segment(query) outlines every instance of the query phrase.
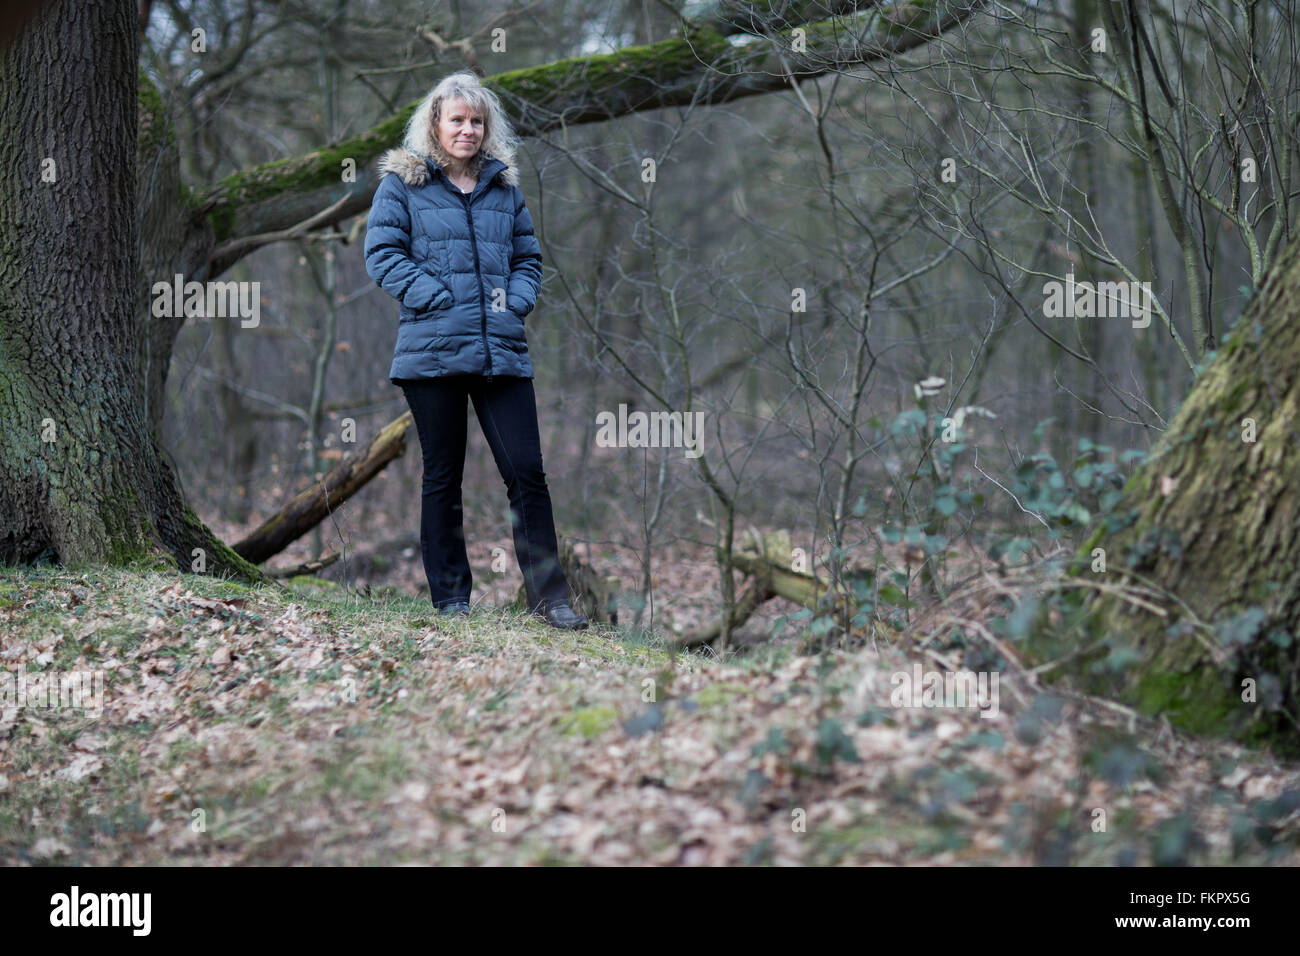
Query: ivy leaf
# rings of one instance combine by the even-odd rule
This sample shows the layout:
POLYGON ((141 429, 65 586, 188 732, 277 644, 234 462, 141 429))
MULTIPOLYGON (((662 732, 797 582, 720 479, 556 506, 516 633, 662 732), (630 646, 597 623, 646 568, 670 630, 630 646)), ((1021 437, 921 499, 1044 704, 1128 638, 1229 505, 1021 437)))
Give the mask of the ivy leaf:
POLYGON ((847 763, 857 763, 861 762, 851 739, 843 731, 838 721, 827 717, 819 725, 817 733, 816 751, 818 758, 823 765, 829 767, 835 758, 847 763))
POLYGON ((1083 505, 1076 501, 1072 501, 1061 508, 1061 517, 1079 524, 1084 525, 1088 524, 1091 520, 1091 514, 1083 505))
POLYGON ((751 754, 756 757, 761 757, 768 753, 779 754, 785 753, 790 749, 781 730, 777 728, 770 728, 767 737, 762 741, 751 747, 751 754))
POLYGON ((1266 613, 1261 607, 1252 607, 1216 625, 1216 634, 1220 641, 1226 644, 1247 644, 1253 639, 1266 618, 1266 613))
POLYGON ((879 598, 882 602, 900 607, 905 607, 909 608, 913 606, 908 600, 903 591, 896 586, 891 584, 886 584, 879 590, 879 598))

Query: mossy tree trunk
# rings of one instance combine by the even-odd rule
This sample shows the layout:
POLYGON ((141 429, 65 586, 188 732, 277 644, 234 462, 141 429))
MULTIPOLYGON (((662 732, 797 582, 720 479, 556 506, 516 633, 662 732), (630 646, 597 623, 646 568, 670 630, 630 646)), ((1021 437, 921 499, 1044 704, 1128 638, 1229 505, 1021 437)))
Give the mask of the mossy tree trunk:
POLYGON ((1064 592, 1090 597, 1074 601, 1066 616, 1036 630, 1033 638, 1043 656, 1071 655, 1063 668, 1079 676, 1090 689, 1131 702, 1143 712, 1166 715, 1174 725, 1197 732, 1224 733, 1296 749, 1300 742, 1300 407, 1300 238, 1292 241, 1147 460, 1127 484, 1125 498, 1079 553, 1070 571, 1084 587, 1064 592), (1103 551, 1106 571, 1094 570, 1103 551))
POLYGON ((211 277, 208 261, 213 245, 213 226, 193 208, 181 175, 179 154, 174 129, 161 96, 142 70, 138 75, 137 114, 138 139, 135 147, 136 203, 140 259, 137 272, 138 286, 135 304, 139 321, 147 333, 139 337, 139 365, 143 380, 146 416, 152 431, 159 433, 165 405, 165 387, 174 345, 184 322, 184 316, 160 317, 152 316, 150 291, 155 281, 171 282, 178 273, 187 280, 205 281, 211 277))
POLYGON ((133 0, 108 0, 91 4, 65 0, 45 7, 0 54, 0 422, 0 561, 25 562, 47 557, 65 562, 159 560, 191 570, 198 559, 205 570, 260 578, 260 573, 215 539, 187 507, 149 427, 140 364, 144 328, 138 320, 136 7, 133 0))

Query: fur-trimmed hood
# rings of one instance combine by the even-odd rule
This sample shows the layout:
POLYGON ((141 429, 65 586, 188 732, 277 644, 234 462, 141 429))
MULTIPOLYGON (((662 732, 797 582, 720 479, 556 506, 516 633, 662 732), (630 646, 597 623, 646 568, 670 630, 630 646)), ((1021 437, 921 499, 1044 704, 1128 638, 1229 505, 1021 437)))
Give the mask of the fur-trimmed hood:
MULTIPOLYGON (((433 155, 423 155, 405 145, 387 151, 383 154, 378 168, 381 176, 388 173, 396 173, 409 187, 422 186, 431 179, 430 164, 442 170, 443 166, 433 155)), ((480 178, 484 170, 493 170, 489 175, 499 177, 506 186, 517 186, 519 181, 518 168, 485 153, 481 149, 472 168, 480 178)), ((439 154, 445 155, 438 149, 439 154)))

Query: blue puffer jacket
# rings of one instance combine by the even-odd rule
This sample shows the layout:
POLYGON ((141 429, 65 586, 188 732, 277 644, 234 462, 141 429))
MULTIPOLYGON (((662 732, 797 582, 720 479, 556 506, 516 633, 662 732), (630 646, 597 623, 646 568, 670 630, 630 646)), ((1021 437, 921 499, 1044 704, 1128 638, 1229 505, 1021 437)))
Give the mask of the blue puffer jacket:
POLYGON ((389 380, 430 378, 454 374, 533 377, 523 320, 534 308, 541 286, 542 260, 531 217, 517 183, 517 171, 498 158, 485 156, 475 189, 467 197, 433 160, 404 148, 388 151, 379 167, 383 175, 369 214, 364 250, 367 273, 400 304, 398 333, 389 380))

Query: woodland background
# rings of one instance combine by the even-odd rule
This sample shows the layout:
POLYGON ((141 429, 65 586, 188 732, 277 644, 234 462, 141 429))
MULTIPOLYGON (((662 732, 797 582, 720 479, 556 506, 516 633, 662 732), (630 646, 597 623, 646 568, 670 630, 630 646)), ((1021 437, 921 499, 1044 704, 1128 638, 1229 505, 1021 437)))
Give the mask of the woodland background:
POLYGON ((0 820, 0 851, 19 860, 609 862, 1294 862, 1300 818, 1300 481, 1300 240, 1295 236, 1300 107, 1300 37, 1293 0, 842 2, 423 3, 337 0, 109 0, 89 5, 25 0, 2 15, 0 35, 42 5, 0 60, 0 656, 13 668, 105 668, 114 682, 105 725, 0 714, 0 820), (464 67, 496 88, 522 135, 521 180, 545 258, 544 290, 527 324, 556 521, 589 590, 616 586, 618 619, 581 636, 548 634, 508 608, 518 586, 503 486, 475 425, 465 469, 466 530, 481 616, 451 623, 431 620, 418 554, 418 443, 400 451, 402 396, 387 380, 397 308, 365 275, 360 248, 377 159, 430 85, 464 67), (309 497, 382 433, 395 457, 294 542, 251 558, 240 542, 298 495, 309 497), (1004 675, 1004 716, 887 705, 890 674, 916 662, 1004 675), (174 276, 260 283, 262 321, 151 318, 146 289, 174 276), (705 413, 704 453, 596 446, 596 414, 629 409, 705 413), (1150 322, 1046 314, 1045 284, 1149 282, 1156 305, 1150 322), (521 824, 502 842, 482 838, 500 808, 521 824), (212 809, 217 839, 192 836, 192 807, 212 809), (57 187, 38 181, 47 157, 59 160, 57 187))
MULTIPOLYGON (((916 524, 911 487, 898 483, 924 456, 889 431, 899 413, 916 408, 915 383, 943 377, 942 410, 978 405, 998 417, 969 419, 986 473, 1007 473, 1041 450, 1069 467, 1080 437, 1121 449, 1147 449, 1185 393, 1206 339, 1235 319, 1253 286, 1251 254, 1237 222, 1188 190, 1230 202, 1242 141, 1271 95, 1293 105, 1295 62, 1278 32, 1261 28, 1260 77, 1223 140, 1218 114, 1247 53, 1224 27, 1233 5, 1150 6, 1150 35, 1178 93, 1172 108, 1147 90, 1181 153, 1202 151, 1179 190, 1191 236, 1175 240, 1129 113, 1105 86, 1122 82, 1123 37, 1094 53, 1092 29, 1107 27, 1103 7, 1084 0, 988 10, 913 54, 751 99, 631 113, 527 138, 521 153, 524 187, 543 245, 547 280, 529 327, 547 464, 561 532, 591 546, 587 558, 651 606, 656 582, 675 607, 708 580, 716 527, 728 511, 678 450, 597 449, 594 416, 625 401, 631 409, 682 408, 688 393, 707 416, 708 456, 740 524, 791 530, 793 545, 824 556, 828 539, 855 552, 875 526, 916 524), (1158 315, 1142 330, 1121 319, 1044 319, 1042 283, 1070 272, 1080 280, 1147 280, 1184 344, 1176 343, 1158 315), (1201 316, 1192 324, 1185 252, 1197 259, 1201 316), (957 159, 957 183, 942 182, 942 161, 957 159), (807 312, 791 311, 793 289, 806 290, 807 312), (645 157, 657 164, 655 183, 641 181, 645 157), (1064 70, 1095 70, 1099 76, 1070 81, 1064 70)), ((449 5, 394 2, 250 3, 156 3, 140 57, 175 119, 185 181, 202 183, 359 134, 418 97, 449 70, 470 66, 490 74, 652 42, 672 32, 678 16, 668 4, 449 5), (191 52, 193 28, 207 30, 209 53, 191 52), (494 28, 505 29, 504 51, 492 50, 494 28)), ((238 263, 226 277, 262 282, 262 327, 192 321, 177 338, 162 435, 198 513, 229 541, 256 525, 340 454, 340 420, 351 416, 363 436, 406 408, 386 377, 396 309, 364 274, 358 229, 364 214, 308 239, 266 246, 238 263)), ((350 548, 326 576, 418 588, 418 454, 407 453, 286 557, 303 560, 350 548)), ((518 567, 492 571, 493 547, 511 554, 502 485, 482 439, 472 428, 466 475, 467 534, 478 581, 511 595, 518 567)), ((967 468, 982 516, 1032 523, 1008 496, 967 468)), ((1252 18, 1283 16, 1285 8, 1251 5, 1252 18)), ((1260 215, 1270 195, 1264 186, 1244 216, 1260 215)))

